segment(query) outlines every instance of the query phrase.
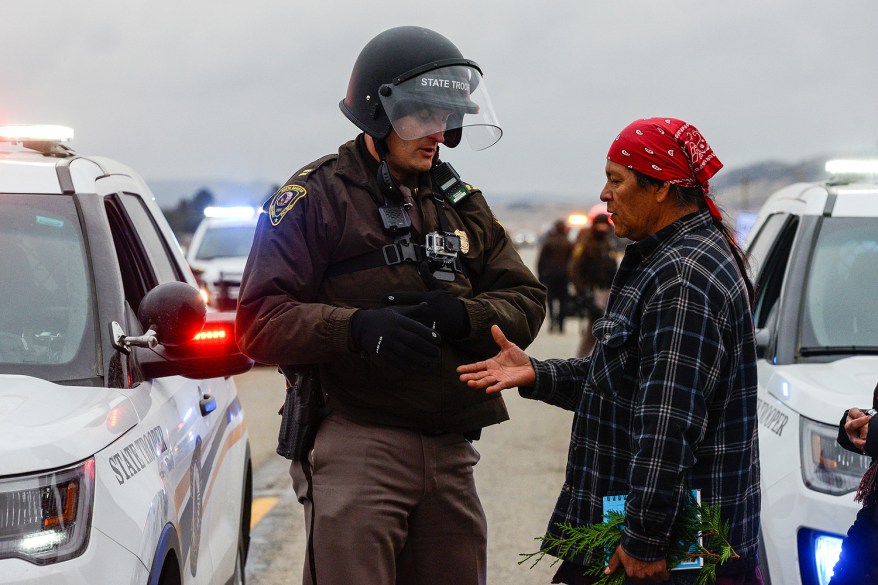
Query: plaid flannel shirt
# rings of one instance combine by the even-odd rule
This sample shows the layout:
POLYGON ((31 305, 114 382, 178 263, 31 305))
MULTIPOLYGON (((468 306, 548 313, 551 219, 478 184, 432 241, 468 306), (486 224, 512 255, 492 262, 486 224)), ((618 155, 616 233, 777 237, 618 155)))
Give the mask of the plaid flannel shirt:
MULTIPOLYGON (((718 575, 746 571, 756 565, 760 502, 756 401, 756 362, 754 328, 745 285, 728 245, 706 210, 685 216, 655 234, 629 246, 615 278, 605 316, 595 322, 593 329, 598 342, 590 359, 532 361, 537 375, 533 386, 519 389, 523 397, 541 400, 575 412, 564 485, 548 528, 549 534, 560 535, 557 523, 580 525, 602 522, 602 496, 627 493, 622 547, 634 557, 647 562, 666 557, 670 530, 684 502, 684 486, 701 489, 702 502, 719 506, 722 519, 730 524, 730 543, 741 558, 729 561, 717 570, 718 575)), ((587 552, 569 560, 585 566, 593 560, 587 552)))

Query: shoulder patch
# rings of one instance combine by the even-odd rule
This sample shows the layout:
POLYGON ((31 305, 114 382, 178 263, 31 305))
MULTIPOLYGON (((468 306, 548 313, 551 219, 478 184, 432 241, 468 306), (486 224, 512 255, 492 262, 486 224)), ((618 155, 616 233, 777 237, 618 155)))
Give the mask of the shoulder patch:
POLYGON ((268 205, 267 213, 270 221, 273 226, 277 226, 288 212, 303 198, 307 195, 307 190, 303 186, 295 184, 288 184, 283 187, 273 196, 268 205))

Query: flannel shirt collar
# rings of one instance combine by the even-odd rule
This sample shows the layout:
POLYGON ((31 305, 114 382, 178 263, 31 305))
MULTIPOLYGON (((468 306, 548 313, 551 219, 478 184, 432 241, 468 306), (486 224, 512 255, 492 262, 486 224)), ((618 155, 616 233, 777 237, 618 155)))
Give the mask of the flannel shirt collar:
POLYGON ((713 220, 708 210, 704 209, 685 215, 657 232, 643 239, 628 246, 625 253, 632 252, 638 255, 643 264, 648 263, 652 256, 660 249, 677 239, 677 237, 707 227, 712 224, 713 220))

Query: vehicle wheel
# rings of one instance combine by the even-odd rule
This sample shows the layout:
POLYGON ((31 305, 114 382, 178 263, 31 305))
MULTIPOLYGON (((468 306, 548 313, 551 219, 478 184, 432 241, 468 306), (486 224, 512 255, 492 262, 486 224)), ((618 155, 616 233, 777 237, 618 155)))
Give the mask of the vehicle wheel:
POLYGON ((158 585, 180 585, 182 581, 178 564, 175 556, 172 554, 167 558, 163 567, 158 581, 158 585))
POLYGON ((202 490, 201 465, 201 452, 202 442, 199 435, 196 439, 195 449, 194 449, 190 471, 190 494, 192 510, 193 510, 191 539, 189 552, 190 572, 193 577, 196 575, 201 532, 202 518, 202 490))
POLYGON ((246 580, 245 569, 249 550, 250 538, 251 509, 252 505, 252 468, 251 463, 248 457, 245 467, 245 473, 242 497, 242 505, 234 580, 235 585, 244 585, 246 580))
POLYGON ((245 562, 243 559, 243 553, 240 546, 239 546, 237 551, 235 569, 231 583, 235 585, 245 585, 245 562))
POLYGON ((763 585, 771 585, 771 579, 767 559, 763 535, 761 529, 760 530, 758 536, 758 555, 759 569, 762 577, 763 585))

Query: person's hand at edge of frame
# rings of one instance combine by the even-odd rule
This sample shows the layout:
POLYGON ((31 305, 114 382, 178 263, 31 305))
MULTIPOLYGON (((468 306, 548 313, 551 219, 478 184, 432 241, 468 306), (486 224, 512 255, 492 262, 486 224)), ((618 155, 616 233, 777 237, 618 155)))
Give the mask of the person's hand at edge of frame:
POLYGON ((662 583, 670 579, 670 574, 667 568, 667 562, 663 559, 649 562, 639 560, 631 556, 619 545, 610 559, 605 574, 613 574, 618 568, 621 563, 627 576, 639 583, 662 583))
POLYGON ((500 352, 487 360, 459 366, 456 371, 460 374, 460 380, 475 389, 483 389, 488 393, 495 393, 509 388, 532 385, 535 380, 536 375, 528 355, 515 344, 509 341, 505 336, 499 326, 495 324, 490 328, 493 338, 500 348, 500 352))
POLYGON ((865 450, 868 428, 868 424, 872 417, 868 415, 858 408, 855 407, 850 409, 844 426, 845 432, 853 445, 861 451, 865 450))

